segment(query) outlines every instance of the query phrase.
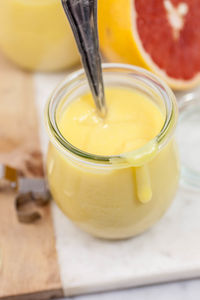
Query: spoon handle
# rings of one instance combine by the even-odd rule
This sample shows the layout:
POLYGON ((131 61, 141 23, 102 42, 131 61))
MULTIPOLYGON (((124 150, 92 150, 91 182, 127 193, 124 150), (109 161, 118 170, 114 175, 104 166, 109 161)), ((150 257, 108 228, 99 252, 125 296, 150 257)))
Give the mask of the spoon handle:
POLYGON ((67 16, 71 26, 82 60, 83 65, 87 76, 90 88, 91 89, 96 106, 102 117, 106 115, 106 105, 105 101, 103 80, 102 75, 101 60, 99 52, 99 45, 97 25, 97 0, 61 0, 65 12, 67 16))

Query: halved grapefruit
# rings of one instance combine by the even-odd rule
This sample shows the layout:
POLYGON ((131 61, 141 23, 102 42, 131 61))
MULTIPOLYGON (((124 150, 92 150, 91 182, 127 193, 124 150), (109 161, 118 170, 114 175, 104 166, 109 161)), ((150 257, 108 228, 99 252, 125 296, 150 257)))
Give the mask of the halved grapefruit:
POLYGON ((200 83, 200 0, 99 0, 99 28, 100 46, 105 57, 112 61, 128 63, 138 65, 148 69, 152 71, 164 79, 169 85, 175 89, 185 89, 190 88, 200 83))

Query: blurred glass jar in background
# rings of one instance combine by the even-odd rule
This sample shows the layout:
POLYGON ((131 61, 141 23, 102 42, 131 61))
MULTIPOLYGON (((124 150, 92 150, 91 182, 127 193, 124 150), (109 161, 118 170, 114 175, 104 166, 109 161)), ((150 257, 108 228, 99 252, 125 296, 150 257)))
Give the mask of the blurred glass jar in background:
POLYGON ((12 61, 24 69, 44 71, 58 71, 72 66, 79 62, 79 55, 70 26, 62 8, 61 1, 57 0, 0 0, 0 50, 12 61))

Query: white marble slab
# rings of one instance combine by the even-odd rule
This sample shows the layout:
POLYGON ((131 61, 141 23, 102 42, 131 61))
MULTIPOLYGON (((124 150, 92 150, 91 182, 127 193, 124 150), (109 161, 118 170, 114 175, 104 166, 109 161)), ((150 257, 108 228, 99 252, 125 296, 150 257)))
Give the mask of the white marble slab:
MULTIPOLYGON (((196 300, 200 299, 200 280, 196 279, 195 280, 191 280, 162 284, 157 285, 145 286, 137 288, 133 288, 116 291, 86 295, 81 296, 73 297, 74 300, 148 300, 196 300)), ((64 298, 67 300, 72 298, 64 298)), ((64 300, 63 298, 59 300, 64 300)))
MULTIPOLYGON (((63 286, 66 296, 98 291, 122 288, 187 278, 192 278, 200 275, 200 193, 180 188, 176 198, 168 212, 152 229, 140 236, 126 241, 112 242, 104 241, 96 239, 77 229, 62 213, 54 204, 52 207, 56 239, 56 244, 60 268, 60 272, 63 286)), ((36 90, 39 113, 42 119, 44 103, 53 88, 64 75, 36 75, 36 90)), ((43 150, 46 146, 46 136, 42 129, 41 136, 43 150)))
POLYGON ((66 295, 73 295, 83 293, 135 286, 200 276, 200 203, 199 194, 186 193, 180 190, 173 204, 167 214, 151 230, 140 236, 127 241, 113 242, 102 241, 93 238, 79 230, 67 220, 55 205, 53 209, 54 218, 61 275, 64 289, 66 295))

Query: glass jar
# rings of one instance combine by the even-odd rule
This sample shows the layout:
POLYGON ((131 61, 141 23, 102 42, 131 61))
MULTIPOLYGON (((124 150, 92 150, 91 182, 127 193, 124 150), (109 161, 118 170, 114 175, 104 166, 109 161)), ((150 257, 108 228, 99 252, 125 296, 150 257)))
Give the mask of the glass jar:
POLYGON ((79 57, 77 49, 71 29, 62 7, 60 0, 0 0, 0 50, 12 61, 21 67, 30 70, 53 71, 64 69, 78 63, 79 57))
POLYGON ((183 186, 188 188, 192 191, 199 191, 200 189, 200 134, 200 88, 186 93, 177 94, 180 115, 177 130, 177 139, 180 151, 181 171, 181 182, 183 186))
POLYGON ((84 230, 97 237, 112 239, 121 239, 137 235, 152 226, 164 213, 171 203, 177 189, 179 174, 179 162, 174 137, 174 132, 177 120, 177 109, 175 97, 170 89, 160 80, 146 70, 128 65, 118 64, 103 64, 103 70, 105 87, 127 87, 145 94, 158 106, 165 117, 164 126, 157 136, 141 148, 128 153, 115 156, 100 156, 84 152, 70 144, 62 135, 58 128, 58 121, 69 103, 89 90, 83 69, 70 75, 56 89, 51 96, 46 109, 46 124, 50 140, 47 157, 47 176, 50 189, 54 199, 63 212, 76 224, 84 230), (143 201, 141 196, 143 192, 151 193, 150 202, 143 201))

